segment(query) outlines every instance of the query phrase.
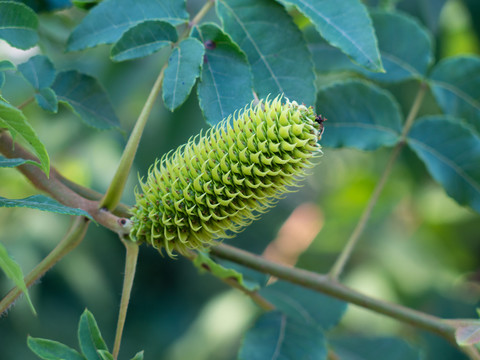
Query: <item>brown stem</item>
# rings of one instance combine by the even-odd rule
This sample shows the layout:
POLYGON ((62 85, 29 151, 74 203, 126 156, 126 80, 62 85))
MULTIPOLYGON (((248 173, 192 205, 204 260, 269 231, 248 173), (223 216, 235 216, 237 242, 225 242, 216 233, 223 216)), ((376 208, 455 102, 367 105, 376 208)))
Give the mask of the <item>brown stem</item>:
MULTIPOLYGON (((79 195, 63 184, 57 177, 58 172, 52 171, 49 178, 35 165, 25 164, 18 167, 19 171, 29 179, 36 188, 45 192, 59 202, 67 206, 84 210, 89 213, 94 220, 100 224, 120 234, 125 234, 129 232, 128 221, 122 218, 116 216, 110 212, 99 208, 98 202, 87 199, 79 195)), ((38 162, 38 159, 22 146, 17 143, 14 144, 13 140, 7 132, 3 131, 0 134, 0 153, 2 153, 8 158, 21 158, 38 162)))
MULTIPOLYGON (((71 190, 75 192, 79 195, 89 200, 99 201, 103 198, 104 194, 78 184, 68 179, 61 174, 53 167, 51 169, 51 173, 54 173, 56 178, 71 190)), ((130 209, 127 205, 121 203, 111 212, 120 217, 128 218, 131 216, 130 209)))
POLYGON ((31 103, 35 100, 35 97, 33 96, 31 97, 26 100, 21 104, 16 107, 21 110, 22 109, 31 103))

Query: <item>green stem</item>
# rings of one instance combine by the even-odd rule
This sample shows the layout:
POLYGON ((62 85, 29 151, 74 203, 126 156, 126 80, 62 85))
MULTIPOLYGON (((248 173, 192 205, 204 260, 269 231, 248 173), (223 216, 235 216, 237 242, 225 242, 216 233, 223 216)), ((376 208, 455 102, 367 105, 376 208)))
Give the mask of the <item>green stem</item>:
POLYGON ((177 42, 177 44, 182 40, 188 37, 190 34, 191 29, 197 25, 203 18, 214 5, 216 0, 207 0, 207 1, 202 7, 192 20, 189 23, 187 27, 180 37, 179 38, 177 42))
POLYGON ((123 287, 116 333, 112 355, 115 360, 118 358, 127 311, 135 275, 136 266, 138 257, 139 248, 138 244, 127 239, 121 239, 126 248, 126 254, 125 271, 123 287))
POLYGON ((418 113, 424 97, 426 89, 426 85, 422 82, 403 128, 400 138, 392 152, 385 168, 359 220, 336 261, 329 272, 329 276, 334 279, 338 279, 352 254, 354 249, 357 244, 359 239, 365 228, 367 223, 371 216, 373 209, 377 203, 381 193, 383 190, 387 180, 400 153, 405 144, 406 137, 418 113))
POLYGON ((426 83, 422 82, 421 81, 420 86, 420 87, 411 108, 404 125, 401 136, 403 141, 404 140, 405 140, 407 135, 410 130, 419 111, 425 95, 426 91, 428 87, 426 83))
MULTIPOLYGON (((90 221, 83 217, 76 217, 68 232, 62 240, 58 244, 24 279, 26 286, 29 287, 39 279, 61 259, 67 254, 80 244, 84 237, 90 221)), ((7 310, 16 299, 22 294, 22 290, 15 286, 0 302, 0 314, 7 310)))
POLYGON ((472 360, 480 360, 480 356, 479 352, 476 347, 472 345, 473 346, 470 346, 460 347, 460 351, 461 350, 472 360))
POLYGON ((373 209, 377 202, 399 154, 403 146, 403 142, 399 142, 395 147, 379 180, 375 187, 366 207, 363 212, 358 222, 333 266, 330 271, 329 276, 335 279, 339 278, 354 249, 357 244, 360 237, 363 232, 370 217, 373 209))
POLYGON ((203 6, 192 20, 189 25, 190 28, 192 28, 198 24, 208 12, 214 5, 216 0, 207 0, 207 1, 203 6))
POLYGON ((290 267, 269 261, 261 257, 227 245, 221 244, 210 249, 210 253, 215 256, 235 262, 261 272, 269 274, 278 278, 325 294, 388 316, 418 327, 435 333, 455 343, 455 327, 444 321, 440 318, 433 316, 399 305, 386 302, 369 297, 343 285, 331 277, 300 269, 290 267))
POLYGON ((168 64, 167 62, 162 68, 152 88, 139 117, 136 122, 123 153, 118 167, 116 172, 104 197, 100 202, 100 207, 103 207, 109 210, 114 209, 119 203, 139 144, 143 131, 156 99, 161 89, 164 76, 164 72, 168 64))

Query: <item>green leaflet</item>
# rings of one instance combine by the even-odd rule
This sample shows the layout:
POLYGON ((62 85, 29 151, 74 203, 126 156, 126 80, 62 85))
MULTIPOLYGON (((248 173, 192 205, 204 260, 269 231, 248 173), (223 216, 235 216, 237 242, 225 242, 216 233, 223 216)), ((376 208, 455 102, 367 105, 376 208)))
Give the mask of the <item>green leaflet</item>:
POLYGON ((231 114, 237 109, 252 100, 252 82, 250 68, 245 55, 234 41, 221 29, 216 24, 208 23, 195 28, 192 34, 202 42, 205 48, 205 54, 199 83, 197 89, 199 104, 206 120, 210 125, 214 125, 231 114))
POLYGON ((105 91, 96 79, 88 75, 83 74, 76 71, 71 70, 59 72, 51 88, 55 93, 59 102, 65 103, 77 115, 87 124, 98 129, 107 129, 119 127, 119 121, 105 91))
POLYGON ((339 48, 360 65, 372 71, 379 72, 384 71, 378 49, 373 26, 366 8, 360 0, 343 0, 338 2, 326 0, 278 0, 278 2, 294 4, 304 15, 308 17, 321 35, 331 44, 339 48))
POLYGON ((18 288, 22 290, 25 295, 29 305, 33 313, 36 314, 35 309, 28 293, 27 287, 25 283, 22 271, 19 265, 11 258, 7 252, 6 248, 0 243, 0 268, 8 278, 15 282, 15 284, 18 288))
POLYGON ((328 135, 322 144, 326 147, 351 147, 363 150, 375 150, 382 146, 394 146, 400 138, 402 117, 401 112, 395 98, 387 91, 367 82, 358 80, 348 80, 341 82, 337 82, 320 90, 317 98, 318 108, 328 120, 328 135))
POLYGON ((115 61, 121 61, 134 59, 144 57, 154 53, 164 47, 171 46, 172 43, 177 41, 177 33, 175 28, 167 22, 154 20, 150 20, 142 22, 126 31, 118 41, 114 45, 111 50, 111 58, 115 61))
POLYGON ((432 177, 443 186, 448 195, 455 199, 460 205, 468 205, 480 214, 480 137, 474 132, 472 127, 463 124, 460 119, 435 115, 418 119, 407 136, 407 143, 425 164, 432 177))
POLYGON ((121 38, 126 31, 138 24, 144 21, 151 20, 159 20, 166 21, 174 26, 188 21, 188 14, 185 9, 185 2, 176 0, 164 0, 160 1, 142 0, 131 1, 129 0, 104 0, 94 7, 70 35, 67 46, 68 51, 76 51, 97 46, 101 44, 109 44, 114 43, 121 38))
POLYGON ((202 43, 196 39, 192 38, 187 38, 181 42, 173 51, 168 62, 168 66, 165 71, 162 93, 163 99, 166 106, 169 110, 173 111, 185 102, 201 72, 205 53, 205 49, 202 43))
POLYGON ((21 3, 10 1, 0 1, 0 39, 3 39, 8 42, 11 46, 25 50, 34 46, 38 41, 37 26, 38 28, 38 19, 34 11, 29 7, 21 3))
POLYGON ((0 98, 0 127, 4 127, 8 128, 14 138, 18 132, 32 147, 37 157, 39 158, 40 162, 39 166, 48 177, 50 168, 50 160, 45 147, 38 137, 35 131, 28 122, 22 111, 11 105, 0 98))
POLYGON ((248 330, 243 339, 238 357, 239 360, 289 359, 326 359, 327 353, 327 348, 323 330, 307 322, 293 317, 291 317, 276 311, 265 313, 259 317, 251 329, 248 330))
POLYGON ((35 195, 22 199, 8 199, 0 196, 0 207, 23 207, 52 212, 63 214, 73 215, 78 216, 83 216, 87 217, 91 219, 91 216, 85 211, 81 209, 77 208, 73 208, 63 205, 52 199, 46 196, 42 195, 35 195))

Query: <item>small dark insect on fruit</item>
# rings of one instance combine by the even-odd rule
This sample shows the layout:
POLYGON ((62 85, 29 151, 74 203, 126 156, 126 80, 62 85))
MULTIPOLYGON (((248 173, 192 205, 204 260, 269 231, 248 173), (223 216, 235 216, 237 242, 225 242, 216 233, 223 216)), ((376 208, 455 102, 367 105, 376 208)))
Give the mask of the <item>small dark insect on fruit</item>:
POLYGON ((320 139, 324 131, 324 122, 328 119, 319 114, 315 117, 315 121, 319 124, 319 128, 320 132, 319 137, 320 139))

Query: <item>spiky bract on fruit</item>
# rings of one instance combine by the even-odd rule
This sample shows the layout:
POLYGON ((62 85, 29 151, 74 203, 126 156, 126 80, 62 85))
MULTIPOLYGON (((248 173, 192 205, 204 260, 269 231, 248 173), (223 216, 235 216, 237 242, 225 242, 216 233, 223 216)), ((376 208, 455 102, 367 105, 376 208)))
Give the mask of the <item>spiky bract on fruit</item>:
POLYGON ((190 249, 206 247, 216 239, 229 237, 241 230, 269 208, 291 187, 297 186, 306 169, 312 165, 311 159, 321 153, 319 141, 322 125, 311 108, 278 97, 273 100, 261 101, 256 105, 251 104, 208 130, 194 137, 175 151, 166 154, 149 169, 147 181, 141 183, 142 193, 136 192, 136 204, 132 210, 132 238, 140 242, 146 242, 160 249, 164 248, 171 257, 174 250, 184 255, 190 249))

